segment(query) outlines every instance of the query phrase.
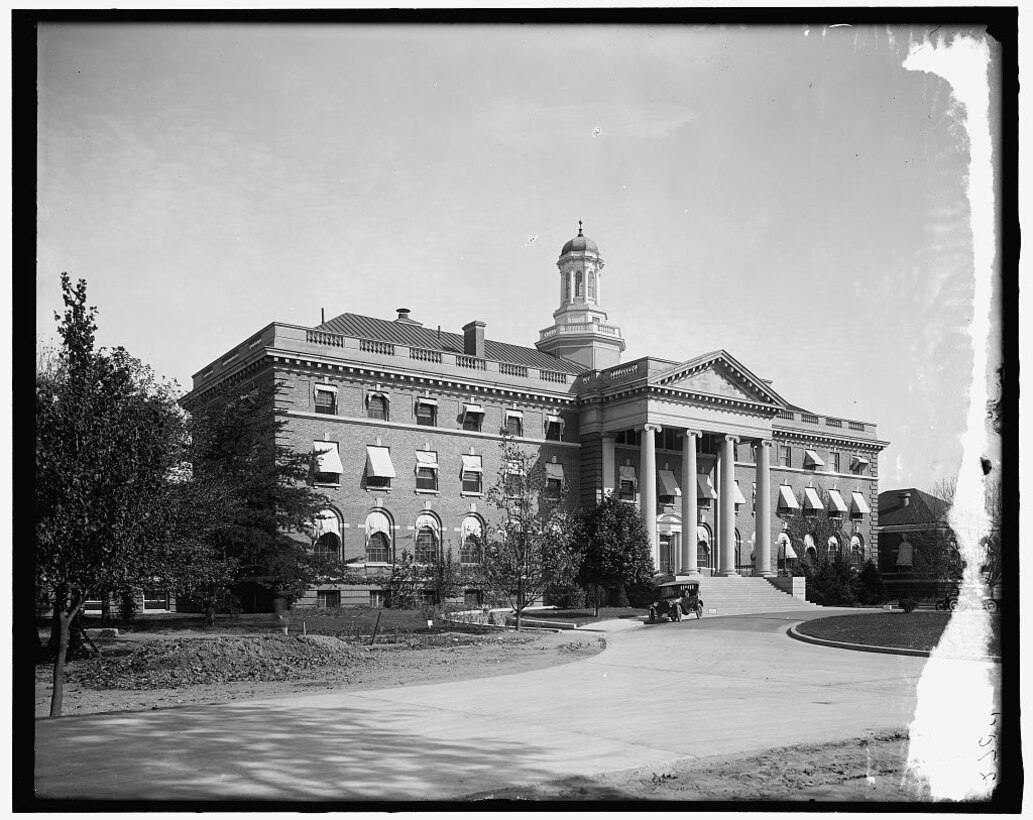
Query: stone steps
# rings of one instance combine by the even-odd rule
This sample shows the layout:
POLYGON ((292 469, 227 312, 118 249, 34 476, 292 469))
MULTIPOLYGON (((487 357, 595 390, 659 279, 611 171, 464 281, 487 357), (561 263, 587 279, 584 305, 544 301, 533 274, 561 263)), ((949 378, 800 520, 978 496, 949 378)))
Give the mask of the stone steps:
POLYGON ((704 604, 704 614, 715 615, 748 614, 767 612, 789 611, 813 608, 815 604, 795 597, 776 588, 765 579, 758 577, 704 577, 701 581, 700 593, 704 604))

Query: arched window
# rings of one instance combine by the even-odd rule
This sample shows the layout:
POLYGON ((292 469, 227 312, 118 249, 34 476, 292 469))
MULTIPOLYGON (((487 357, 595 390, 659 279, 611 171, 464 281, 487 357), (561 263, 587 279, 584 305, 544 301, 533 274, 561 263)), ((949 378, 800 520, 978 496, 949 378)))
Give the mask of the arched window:
POLYGON ((372 394, 368 396, 367 414, 368 418, 380 420, 388 420, 389 416, 387 397, 381 394, 372 394))
POLYGON ((828 557, 831 558, 839 554, 839 540, 834 536, 829 536, 827 543, 827 547, 828 557))
POLYGON ((811 561, 817 561, 817 552, 813 535, 814 534, 808 533, 804 535, 803 543, 804 547, 804 556, 811 561))
POLYGON ((313 549, 314 555, 323 558, 333 560, 339 560, 341 553, 341 545, 340 538, 333 533, 325 533, 317 539, 313 549))
POLYGON ((437 519, 431 514, 423 513, 415 521, 415 544, 414 557, 416 562, 426 564, 433 563, 437 558, 439 553, 440 533, 440 525, 437 519))
POLYGON ((569 272, 563 272, 563 299, 565 302, 570 300, 570 276, 569 272))
POLYGON ((851 561, 858 566, 864 563, 864 543, 863 536, 856 534, 851 537, 850 541, 851 561))
POLYGON ((578 270, 575 274, 575 297, 581 297, 584 295, 584 275, 582 271, 578 270))
POLYGON ((587 294, 589 299, 596 299, 596 275, 594 271, 590 271, 588 277, 588 287, 587 294))
POLYGON ((374 510, 368 514, 365 522, 366 542, 366 553, 367 561, 371 563, 389 563, 393 560, 392 533, 393 528, 389 516, 380 510, 374 510))
POLYGON ((483 557, 482 547, 483 529, 483 524, 479 517, 472 515, 468 515, 463 519, 460 530, 460 563, 465 564, 481 564, 483 557))
POLYGON ((711 537, 709 527, 705 524, 697 526, 697 566, 700 568, 707 568, 711 567, 710 558, 711 553, 710 546, 711 537))

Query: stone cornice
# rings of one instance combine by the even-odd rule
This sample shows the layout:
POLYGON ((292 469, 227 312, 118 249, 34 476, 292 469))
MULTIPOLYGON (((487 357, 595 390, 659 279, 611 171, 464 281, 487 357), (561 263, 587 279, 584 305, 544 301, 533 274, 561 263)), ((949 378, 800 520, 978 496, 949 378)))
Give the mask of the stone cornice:
POLYGON ((818 442, 836 444, 851 447, 862 448, 877 452, 884 449, 890 442, 872 439, 861 439, 832 435, 824 433, 799 430, 795 428, 782 428, 773 426, 772 431, 773 439, 780 442, 789 441, 818 442))

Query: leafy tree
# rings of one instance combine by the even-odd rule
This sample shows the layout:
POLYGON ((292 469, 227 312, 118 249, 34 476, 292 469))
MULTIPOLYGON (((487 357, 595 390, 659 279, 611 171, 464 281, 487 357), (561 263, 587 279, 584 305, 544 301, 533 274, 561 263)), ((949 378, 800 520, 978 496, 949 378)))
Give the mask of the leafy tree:
POLYGON ((65 313, 55 315, 62 341, 55 366, 36 371, 35 574, 37 592, 52 600, 57 635, 51 715, 61 715, 65 667, 71 628, 88 597, 142 583, 157 575, 173 535, 174 505, 168 478, 181 459, 185 443, 183 415, 174 398, 174 386, 156 380, 151 371, 120 348, 109 351, 95 349, 96 308, 87 306, 85 279, 73 286, 66 272, 61 277, 65 313))
POLYGON ((579 581, 593 591, 595 611, 597 617, 605 588, 618 588, 618 598, 627 601, 627 587, 638 588, 655 575, 648 532, 637 507, 610 496, 586 515, 578 531, 581 560, 578 576, 579 581))
POLYGON ((452 548, 448 547, 443 552, 436 555, 434 560, 424 568, 424 584, 426 589, 432 592, 436 603, 441 604, 461 594, 467 582, 468 574, 462 565, 455 557, 452 548))
POLYGON ((424 570, 416 561, 410 552, 403 550, 400 557, 392 566, 390 575, 385 584, 385 588, 388 592, 387 605, 394 609, 416 609, 423 605, 423 592, 424 570))
POLYGON ((500 445, 502 461, 496 482, 487 492, 487 500, 499 511, 502 520, 485 544, 481 574, 489 595, 506 599, 515 612, 517 631, 521 628, 522 612, 532 603, 543 596, 548 587, 571 577, 576 569, 571 540, 571 515, 567 512, 565 486, 555 493, 549 485, 546 468, 536 454, 514 443, 511 437, 504 435, 500 445))
POLYGON ((235 591, 250 583, 292 603, 304 590, 326 572, 326 561, 311 554, 307 529, 318 512, 329 502, 311 486, 312 453, 295 451, 282 442, 283 412, 275 406, 279 384, 269 384, 236 391, 228 390, 194 411, 190 424, 190 479, 182 482, 184 495, 193 498, 196 514, 187 551, 193 559, 181 561, 169 578, 177 593, 200 598, 208 626, 214 623, 215 609, 235 591))

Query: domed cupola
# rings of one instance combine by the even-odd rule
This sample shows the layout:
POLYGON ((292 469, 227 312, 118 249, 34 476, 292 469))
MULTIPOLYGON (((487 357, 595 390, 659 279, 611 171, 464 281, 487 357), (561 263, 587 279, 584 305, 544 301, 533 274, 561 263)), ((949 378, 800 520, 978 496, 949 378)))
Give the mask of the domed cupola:
POLYGON ((560 274, 560 306, 554 313, 555 325, 542 331, 536 346, 541 350, 572 359, 590 367, 600 369, 618 363, 625 346, 618 327, 606 324, 608 315, 599 307, 601 298, 601 273, 605 264, 594 241, 584 236, 580 220, 578 235, 564 244, 556 264, 560 274))

